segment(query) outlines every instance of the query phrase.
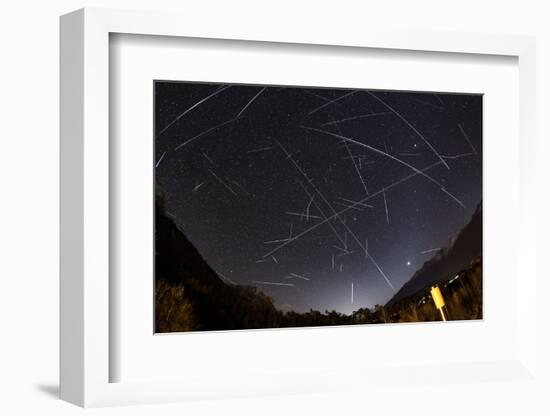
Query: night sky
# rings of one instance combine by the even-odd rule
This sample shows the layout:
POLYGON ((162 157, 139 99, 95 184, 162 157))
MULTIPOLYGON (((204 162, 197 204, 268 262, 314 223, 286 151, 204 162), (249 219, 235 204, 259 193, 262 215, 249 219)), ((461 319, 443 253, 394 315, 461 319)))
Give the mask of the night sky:
POLYGON ((481 199, 482 179, 482 96, 474 95, 194 83, 156 81, 155 86, 155 179, 165 195, 167 210, 207 262, 227 283, 257 286, 274 299, 276 306, 283 310, 336 310, 343 313, 384 303, 428 260, 468 222, 481 199))

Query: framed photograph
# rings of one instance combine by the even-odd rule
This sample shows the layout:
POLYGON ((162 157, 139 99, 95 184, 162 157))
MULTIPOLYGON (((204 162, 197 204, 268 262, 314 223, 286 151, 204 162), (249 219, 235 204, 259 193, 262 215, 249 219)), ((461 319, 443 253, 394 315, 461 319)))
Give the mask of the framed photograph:
POLYGON ((82 407, 214 398, 381 389, 398 379, 401 389, 450 378, 470 383, 536 380, 536 323, 530 317, 537 309, 531 293, 536 284, 532 183, 534 164, 534 39, 524 37, 442 33, 385 33, 374 29, 328 34, 315 24, 305 35, 297 26, 249 25, 244 18, 238 35, 231 24, 202 25, 199 20, 169 14, 87 9, 61 17, 61 397, 82 407))

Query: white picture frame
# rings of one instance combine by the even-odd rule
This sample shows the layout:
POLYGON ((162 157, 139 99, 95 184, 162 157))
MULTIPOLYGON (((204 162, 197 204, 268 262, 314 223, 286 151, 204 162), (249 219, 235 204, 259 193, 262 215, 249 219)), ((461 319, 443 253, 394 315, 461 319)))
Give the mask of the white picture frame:
POLYGON ((537 275, 535 267, 536 226, 534 190, 535 164, 535 40, 528 37, 462 33, 402 32, 360 28, 331 34, 313 23, 306 33, 302 27, 290 25, 283 28, 272 23, 243 20, 238 24, 222 19, 206 26, 201 19, 173 14, 99 9, 83 9, 61 17, 61 357, 61 398, 81 406, 99 406, 188 400, 196 398, 249 396, 269 394, 333 391, 348 387, 341 380, 352 379, 361 385, 371 385, 382 380, 387 383, 396 378, 414 380, 426 374, 420 382, 429 382, 436 372, 451 371, 454 377, 468 379, 472 373, 483 373, 477 380, 537 380, 536 345, 536 302, 534 297, 537 275), (504 55, 517 58, 519 67, 519 121, 520 207, 518 221, 518 256, 523 274, 518 291, 517 321, 522 323, 519 329, 517 355, 507 360, 474 362, 460 365, 452 362, 441 362, 436 368, 419 364, 418 368, 368 368, 369 372, 344 369, 330 369, 330 382, 306 383, 316 379, 316 374, 293 375, 293 382, 284 373, 251 383, 241 381, 225 391, 221 385, 212 388, 212 380, 196 378, 183 381, 161 381, 142 383, 110 382, 110 362, 115 359, 109 347, 110 270, 109 247, 109 190, 110 186, 109 125, 109 36, 113 33, 233 40, 256 42, 278 42, 283 44, 328 45, 339 47, 374 48, 460 54, 504 55))

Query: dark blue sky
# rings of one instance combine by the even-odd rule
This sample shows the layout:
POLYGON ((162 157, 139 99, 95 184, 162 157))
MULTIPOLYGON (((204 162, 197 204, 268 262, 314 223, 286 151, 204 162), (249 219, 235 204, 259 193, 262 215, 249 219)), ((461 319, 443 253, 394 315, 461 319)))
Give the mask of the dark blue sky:
POLYGON ((471 95, 392 92, 356 90, 163 82, 155 82, 155 166, 157 182, 165 194, 167 210, 211 266, 229 282, 258 286, 283 309, 351 312, 361 307, 386 302, 434 253, 428 251, 444 246, 468 221, 481 199, 482 175, 482 96, 471 95))

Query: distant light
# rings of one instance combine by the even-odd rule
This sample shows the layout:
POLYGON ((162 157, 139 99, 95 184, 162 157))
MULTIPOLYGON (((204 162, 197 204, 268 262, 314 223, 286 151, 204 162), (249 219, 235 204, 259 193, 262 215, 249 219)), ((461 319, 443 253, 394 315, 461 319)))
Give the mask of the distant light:
POLYGON ((412 262, 408 261, 406 262, 407 266, 410 266, 412 264, 410 263, 412 262))

